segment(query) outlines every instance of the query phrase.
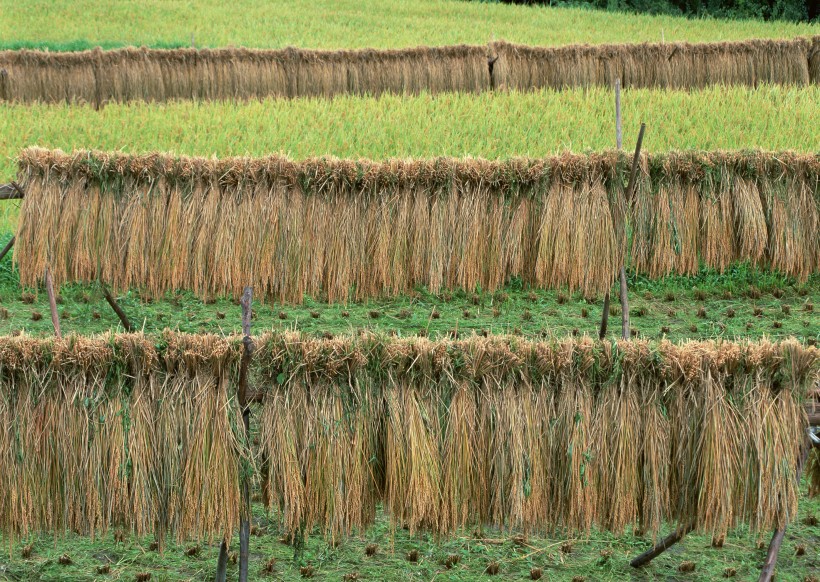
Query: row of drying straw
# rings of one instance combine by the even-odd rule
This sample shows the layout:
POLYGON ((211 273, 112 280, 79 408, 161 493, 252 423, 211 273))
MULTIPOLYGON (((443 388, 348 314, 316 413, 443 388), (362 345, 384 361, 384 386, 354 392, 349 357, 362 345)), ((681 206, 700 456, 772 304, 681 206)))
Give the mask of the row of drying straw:
POLYGON ((755 86, 766 84, 804 85, 820 81, 820 37, 785 40, 756 40, 699 44, 677 43, 597 45, 574 45, 559 47, 533 47, 494 42, 486 46, 421 47, 395 50, 358 50, 324 51, 289 48, 279 50, 225 49, 160 49, 132 48, 65 53, 42 51, 0 51, 0 100, 27 102, 86 102, 99 105, 109 101, 193 99, 245 99, 271 97, 331 96, 344 93, 376 95, 383 93, 472 92, 494 89, 528 90, 544 87, 557 88, 600 85, 611 86, 617 78, 627 87, 694 89, 717 84, 755 86))
MULTIPOLYGON (((364 531, 381 503, 395 526, 447 534, 478 524, 492 524, 505 530, 587 532, 594 526, 618 533, 631 525, 654 536, 665 522, 694 523, 698 529, 720 534, 742 522, 761 532, 783 526, 796 516, 798 492, 796 477, 806 418, 802 403, 808 384, 816 378, 820 351, 795 342, 595 342, 584 338, 537 342, 509 336, 473 337, 458 341, 370 336, 317 339, 293 333, 257 337, 250 381, 265 394, 251 431, 259 436, 246 450, 236 433, 239 415, 234 389, 241 348, 240 339, 166 333, 161 336, 128 335, 37 339, 24 336, 0 338, 0 484, 0 531, 12 537, 42 530, 100 534, 113 527, 187 538, 221 536, 238 525, 240 466, 253 468, 269 508, 288 534, 319 532, 334 539, 364 531)), ((809 476, 817 487, 820 465, 809 476)))
POLYGON ((468 159, 395 160, 379 162, 320 159, 295 162, 282 157, 213 159, 77 151, 73 154, 32 148, 21 154, 19 180, 26 194, 20 215, 15 256, 23 285, 36 286, 48 265, 56 282, 103 280, 117 289, 141 288, 151 295, 185 287, 202 296, 239 293, 250 284, 260 296, 284 302, 301 302, 306 295, 336 301, 400 294, 425 285, 432 293, 444 288, 496 290, 515 276, 534 287, 577 289, 590 296, 607 291, 625 257, 636 271, 656 278, 671 273, 692 274, 702 266, 722 270, 735 261, 748 261, 804 280, 820 266, 820 158, 814 155, 755 152, 685 152, 644 156, 634 197, 623 199, 630 159, 616 152, 494 162, 468 159))

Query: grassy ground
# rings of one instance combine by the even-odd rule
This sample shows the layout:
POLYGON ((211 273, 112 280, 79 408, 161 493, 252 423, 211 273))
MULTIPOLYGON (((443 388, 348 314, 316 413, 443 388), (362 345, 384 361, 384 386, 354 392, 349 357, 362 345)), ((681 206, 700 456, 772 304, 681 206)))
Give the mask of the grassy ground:
MULTIPOLYGON (((603 310, 603 298, 589 299, 559 291, 530 290, 513 281, 504 290, 493 294, 460 291, 431 294, 422 289, 410 296, 343 305, 326 304, 307 297, 303 306, 256 302, 254 331, 296 329, 316 335, 354 333, 359 329, 395 332, 400 335, 426 334, 432 337, 476 333, 508 333, 542 337, 560 337, 569 334, 596 335, 603 310)), ((806 341, 820 341, 820 275, 803 284, 741 265, 723 274, 707 272, 696 278, 672 277, 657 282, 634 276, 630 277, 630 304, 632 327, 640 337, 679 340, 690 338, 785 337, 794 336, 806 341)), ((135 327, 152 333, 167 328, 190 332, 239 333, 241 308, 229 298, 205 302, 186 292, 171 293, 159 301, 144 300, 137 290, 119 295, 118 300, 135 327)), ((8 254, 0 264, 0 334, 24 332, 41 336, 53 333, 47 296, 43 290, 22 290, 8 254)), ((96 285, 64 285, 57 300, 63 331, 85 334, 101 333, 121 325, 96 285)), ((619 337, 621 324, 620 307, 616 299, 610 309, 609 337, 619 337)))
POLYGON ((217 46, 236 45, 262 47, 298 46, 331 48, 352 47, 395 47, 468 43, 483 44, 494 38, 539 45, 616 42, 709 41, 818 34, 818 25, 755 21, 689 20, 681 18, 607 13, 567 8, 531 7, 451 0, 280 0, 265 2, 257 0, 236 0, 229 3, 213 0, 193 2, 178 0, 122 0, 102 3, 94 0, 1 0, 0 5, 0 31, 13 36, 3 40, 5 45, 64 43, 77 46, 76 39, 86 39, 89 43, 130 44, 190 45, 192 36, 197 46, 217 46))
MULTIPOLYGON (((256 503, 253 534, 250 545, 249 575, 252 580, 302 580, 302 568, 312 568, 314 580, 428 580, 448 581, 529 579, 532 568, 541 568, 544 580, 580 581, 633 580, 702 581, 722 579, 727 569, 733 569, 737 580, 756 580, 770 540, 768 531, 756 536, 744 527, 729 533, 722 548, 712 547, 711 535, 691 535, 639 571, 631 568, 628 560, 648 548, 652 541, 629 532, 619 536, 604 532, 593 532, 587 537, 568 537, 555 534, 514 539, 512 533, 489 529, 472 531, 452 539, 436 540, 423 533, 412 537, 402 529, 392 533, 388 518, 379 513, 377 524, 361 536, 344 541, 334 548, 317 534, 298 547, 282 544, 275 517, 266 515, 262 507, 256 503), (687 573, 677 571, 685 561, 694 562, 695 571, 687 573), (493 577, 485 572, 491 561, 499 565, 499 574, 493 577), (369 544, 377 545, 374 556, 365 555, 369 544), (413 564, 407 557, 415 549, 419 560, 413 564), (458 559, 449 569, 445 564, 452 555, 458 559)), ((61 537, 31 536, 21 541, 3 540, 9 552, 0 554, 0 580, 135 580, 140 573, 150 574, 152 582, 168 580, 213 580, 218 550, 216 543, 169 543, 162 554, 151 546, 152 538, 123 537, 119 542, 112 531, 96 541, 68 533, 61 537), (31 544, 30 557, 22 558, 22 549, 31 544), (107 564, 111 572, 99 575, 97 569, 107 564), (72 564, 59 564, 62 556, 70 558, 72 564)), ((820 499, 802 500, 797 520, 788 528, 778 562, 777 581, 803 581, 820 572, 820 529, 816 521, 820 513, 820 499)), ((227 576, 236 577, 238 567, 230 563, 227 576)), ((230 550, 239 549, 236 536, 230 550)))
MULTIPOLYGON (((252 101, 244 104, 228 102, 109 105, 99 112, 88 106, 0 104, 0 179, 12 179, 16 171, 14 158, 24 146, 33 145, 65 149, 86 148, 140 152, 167 151, 192 155, 262 155, 280 151, 296 158, 326 155, 355 158, 424 157, 445 155, 502 158, 521 155, 542 156, 565 150, 598 150, 614 147, 613 96, 611 90, 596 88, 553 92, 422 95, 413 97, 387 95, 376 99, 344 96, 329 100, 313 99, 252 101)), ((653 152, 675 149, 793 149, 807 152, 820 151, 819 113, 820 85, 801 89, 781 87, 737 88, 714 87, 701 91, 625 90, 622 99, 625 148, 631 148, 642 120, 648 127, 643 149, 653 152)))

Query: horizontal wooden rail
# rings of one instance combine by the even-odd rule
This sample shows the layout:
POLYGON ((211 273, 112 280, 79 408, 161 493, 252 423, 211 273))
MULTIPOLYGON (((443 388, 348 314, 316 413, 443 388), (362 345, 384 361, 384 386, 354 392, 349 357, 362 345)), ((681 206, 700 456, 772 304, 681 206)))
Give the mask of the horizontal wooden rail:
POLYGON ((0 200, 18 199, 22 199, 24 197, 24 193, 16 183, 13 182, 5 184, 0 184, 0 200))

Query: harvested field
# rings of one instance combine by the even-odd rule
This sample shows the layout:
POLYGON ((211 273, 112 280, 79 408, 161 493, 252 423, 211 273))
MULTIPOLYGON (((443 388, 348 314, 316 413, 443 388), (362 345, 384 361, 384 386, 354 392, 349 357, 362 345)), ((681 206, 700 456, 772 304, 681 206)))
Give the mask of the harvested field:
POLYGON ((745 85, 754 87, 765 84, 802 85, 820 82, 820 77, 812 76, 820 47, 820 37, 789 40, 753 40, 731 43, 675 43, 530 47, 497 42, 486 45, 411 48, 398 50, 323 51, 289 48, 278 50, 230 49, 164 49, 128 48, 105 51, 99 49, 70 53, 25 50, 0 52, 0 100, 16 102, 85 102, 101 106, 109 102, 191 100, 243 100, 270 97, 330 97, 341 94, 376 95, 386 92, 402 94, 453 92, 479 92, 494 89, 527 91, 545 87, 557 89, 600 85, 611 87, 618 78, 624 87, 697 89, 712 85, 745 85))
POLYGON ((32 148, 21 153, 19 180, 26 192, 14 252, 23 285, 36 285, 48 265, 56 283, 103 280, 117 289, 140 288, 155 295, 183 287, 203 296, 238 293, 250 283, 261 296, 281 302, 301 302, 306 295, 334 301, 396 295, 422 284, 434 293, 443 288, 496 290, 514 276, 535 287, 577 289, 589 296, 608 291, 619 266, 627 255, 632 268, 653 277, 696 273, 701 265, 721 271, 737 260, 765 266, 803 281, 820 266, 820 219, 817 206, 820 165, 816 156, 781 152, 686 152, 644 156, 638 186, 632 200, 623 199, 629 157, 619 152, 497 162, 447 159, 378 162, 320 159, 295 162, 283 157, 211 159, 90 152, 65 153, 32 148), (627 228, 633 232, 628 249, 627 228))
POLYGON ((251 371, 252 384, 263 392, 257 431, 260 441, 247 454, 235 433, 237 409, 234 387, 242 347, 240 338, 166 333, 160 336, 124 335, 56 339, 0 338, 0 420, 13 429, 0 434, 0 476, 5 494, 0 501, 0 527, 5 535, 19 536, 38 531, 72 531, 101 535, 114 527, 181 538, 220 538, 237 523, 239 462, 268 463, 262 484, 286 533, 319 529, 329 540, 340 539, 371 524, 382 502, 394 526, 449 534, 476 523, 492 524, 507 530, 589 532, 593 526, 618 533, 635 522, 651 535, 665 522, 695 521, 698 529, 719 534, 742 523, 762 533, 792 521, 797 511, 796 463, 806 421, 802 403, 808 383, 816 379, 820 352, 794 342, 594 342, 585 338, 540 342, 502 336, 460 340, 393 339, 369 335, 322 340, 291 333, 258 336, 251 371), (596 438, 601 429, 613 438, 596 438))

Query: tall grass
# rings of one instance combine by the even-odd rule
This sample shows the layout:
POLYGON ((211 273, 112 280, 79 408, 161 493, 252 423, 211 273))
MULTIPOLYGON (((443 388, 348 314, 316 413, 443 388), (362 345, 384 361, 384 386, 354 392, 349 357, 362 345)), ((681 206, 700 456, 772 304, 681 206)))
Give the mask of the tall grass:
POLYGON ((588 43, 667 41, 716 41, 755 38, 778 38, 817 33, 817 25, 758 21, 698 20, 661 16, 604 13, 579 9, 514 6, 452 0, 427 1, 409 0, 277 0, 266 2, 255 0, 238 0, 228 3, 212 0, 187 3, 154 0, 102 3, 91 0, 32 0, 27 3, 4 0, 0 3, 0 28, 18 42, 65 43, 87 38, 90 43, 157 44, 190 44, 192 37, 197 46, 218 46, 235 45, 265 47, 296 46, 322 48, 361 47, 394 47, 486 42, 495 39, 541 45, 569 44, 581 40, 588 43))
MULTIPOLYGON (((505 158, 517 155, 543 156, 566 150, 604 149, 614 146, 613 98, 611 90, 597 88, 523 93, 452 94, 408 96, 383 95, 377 99, 346 96, 331 99, 269 100, 239 104, 229 102, 109 105, 99 112, 88 106, 0 104, 0 180, 7 181, 15 177, 14 157, 28 144, 61 149, 89 148, 135 152, 166 151, 190 155, 255 155, 282 152, 296 159, 325 154, 348 158, 429 157, 442 155, 505 158)), ((649 125, 643 149, 653 152, 681 149, 793 149, 806 152, 820 151, 817 104, 820 100, 820 86, 799 89, 770 86, 756 89, 714 87, 699 91, 626 90, 622 93, 624 134, 627 145, 636 136, 641 120, 649 125)))

